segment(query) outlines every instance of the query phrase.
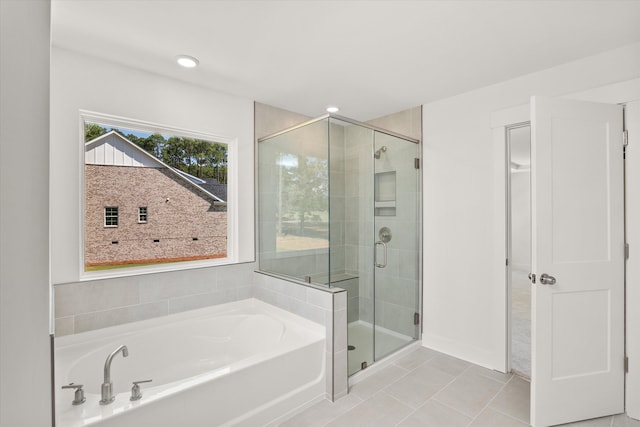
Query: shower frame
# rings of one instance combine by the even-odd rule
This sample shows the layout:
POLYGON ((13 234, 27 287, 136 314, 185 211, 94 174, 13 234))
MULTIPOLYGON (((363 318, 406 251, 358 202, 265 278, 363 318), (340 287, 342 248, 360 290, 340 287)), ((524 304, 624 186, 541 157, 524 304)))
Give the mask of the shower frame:
MULTIPOLYGON (((259 144, 288 133, 326 120, 328 128, 327 141, 327 150, 330 150, 330 143, 331 133, 330 128, 331 120, 337 120, 341 122, 361 127, 372 131, 371 159, 374 163, 375 135, 377 133, 399 139, 410 143, 417 144, 415 161, 411 165, 417 169, 416 219, 416 227, 417 243, 415 248, 417 269, 416 273, 415 312, 414 320, 415 330, 411 340, 407 345, 420 339, 422 328, 422 206, 422 193, 421 189, 422 173, 419 160, 422 156, 420 140, 386 129, 340 115, 329 113, 256 139, 259 144)), ((261 269, 262 254, 261 237, 262 230, 258 225, 256 235, 258 247, 258 270, 262 273, 273 276, 305 286, 310 286, 320 290, 332 291, 332 287, 340 287, 339 281, 335 282, 331 279, 332 272, 328 271, 329 276, 328 283, 324 284, 311 283, 308 276, 302 278, 261 269)), ((377 326, 376 309, 376 297, 374 292, 372 311, 374 330, 377 326)), ((374 362, 381 358, 375 356, 375 331, 373 334, 374 362)), ((256 188, 259 189, 260 183, 258 179, 259 172, 256 176, 256 188)), ((259 169, 259 154, 256 154, 256 164, 259 169)), ((330 240, 331 227, 328 227, 328 239, 330 240)), ((329 188, 328 204, 330 204, 331 192, 329 188)), ((376 276, 374 267, 372 277, 374 281, 376 276)), ((387 149, 386 145, 382 151, 383 156, 387 149)), ((258 190, 256 194, 260 196, 262 192, 258 190)), ((327 251, 330 255, 331 243, 327 251)), ((257 215, 257 222, 259 225, 259 215, 257 215)), ((403 346, 391 352, 392 353, 402 348, 403 346)), ((372 251, 376 250, 375 244, 372 251)), ((379 155, 375 159, 380 159, 379 155)), ((374 261, 374 266, 378 264, 374 261)))

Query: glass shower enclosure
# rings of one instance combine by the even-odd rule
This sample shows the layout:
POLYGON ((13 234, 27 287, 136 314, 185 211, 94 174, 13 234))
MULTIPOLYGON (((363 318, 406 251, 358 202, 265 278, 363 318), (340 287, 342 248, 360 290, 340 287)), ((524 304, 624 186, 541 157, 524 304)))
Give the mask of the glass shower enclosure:
POLYGON ((348 334, 350 375, 417 339, 419 334, 420 198, 418 159, 420 141, 340 116, 327 115, 258 140, 258 220, 259 228, 258 257, 260 271, 298 282, 302 285, 344 288, 348 293, 348 334))

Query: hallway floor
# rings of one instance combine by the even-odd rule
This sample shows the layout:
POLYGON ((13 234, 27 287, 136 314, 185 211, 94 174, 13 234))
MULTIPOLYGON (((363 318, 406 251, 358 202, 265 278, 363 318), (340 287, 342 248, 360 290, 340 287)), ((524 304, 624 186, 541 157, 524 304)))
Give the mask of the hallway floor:
MULTIPOLYGON (((529 422, 529 383, 518 376, 496 372, 445 355, 438 352, 421 347, 351 387, 348 395, 334 403, 324 400, 281 423, 280 427, 358 427, 362 426, 399 427, 487 426, 494 427, 527 426, 529 422)), ((569 424, 576 427, 640 427, 640 422, 623 415, 618 415, 569 424)))

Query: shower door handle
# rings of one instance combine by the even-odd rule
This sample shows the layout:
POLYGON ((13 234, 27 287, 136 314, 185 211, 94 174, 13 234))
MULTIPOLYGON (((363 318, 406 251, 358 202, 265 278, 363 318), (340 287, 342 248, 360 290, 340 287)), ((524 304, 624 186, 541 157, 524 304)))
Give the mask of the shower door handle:
POLYGON ((387 265, 387 245, 382 241, 378 241, 374 244, 376 245, 375 257, 376 259, 375 266, 379 268, 385 268, 387 265), (383 262, 384 263, 380 264, 377 262, 378 255, 377 250, 377 246, 379 246, 380 244, 383 248, 383 262))

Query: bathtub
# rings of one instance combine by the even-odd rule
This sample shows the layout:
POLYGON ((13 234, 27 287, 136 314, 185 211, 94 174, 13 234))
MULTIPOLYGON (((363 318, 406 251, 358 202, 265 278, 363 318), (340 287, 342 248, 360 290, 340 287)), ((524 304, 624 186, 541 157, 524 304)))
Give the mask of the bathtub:
POLYGON ((325 396, 325 329, 320 325, 255 299, 240 301, 158 318, 62 337, 55 339, 56 427, 101 426, 207 427, 233 425, 246 426, 265 425, 287 412, 325 396), (122 343, 128 347, 128 358, 118 353, 111 362, 111 379, 115 401, 108 405, 99 405, 105 358, 122 343), (72 406, 73 390, 62 390, 60 386, 72 383, 84 385, 86 403, 72 406), (143 396, 140 400, 130 401, 132 381, 149 380, 153 382, 140 384, 143 396))

